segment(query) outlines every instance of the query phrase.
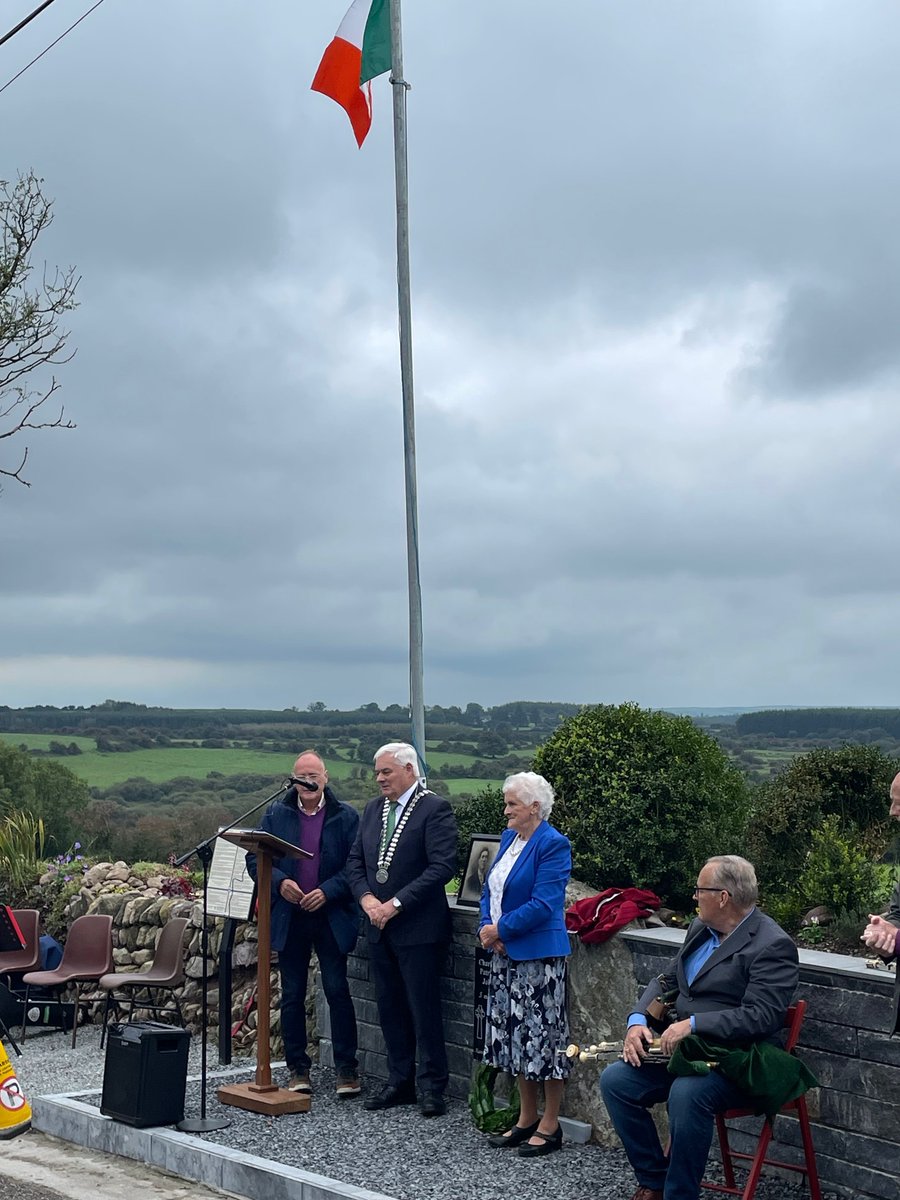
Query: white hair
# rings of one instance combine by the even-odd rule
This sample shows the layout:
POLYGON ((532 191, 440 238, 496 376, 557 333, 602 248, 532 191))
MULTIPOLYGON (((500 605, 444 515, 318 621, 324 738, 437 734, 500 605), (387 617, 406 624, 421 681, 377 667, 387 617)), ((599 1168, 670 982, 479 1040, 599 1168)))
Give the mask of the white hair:
POLYGON ((390 755, 401 766, 410 765, 414 767, 417 778, 421 778, 421 772, 417 753, 413 746, 407 743, 393 742, 385 745, 378 749, 374 756, 374 762, 383 755, 390 755))
POLYGON ((508 791, 515 791, 517 795, 527 803, 538 803, 541 818, 545 820, 549 817, 555 798, 553 789, 549 782, 542 776, 530 771, 510 775, 505 779, 502 790, 504 794, 508 791))
POLYGON ((715 885, 730 893, 733 903, 741 910, 748 910, 754 906, 758 897, 758 886, 754 867, 748 860, 736 855, 711 856, 704 865, 713 867, 715 885))

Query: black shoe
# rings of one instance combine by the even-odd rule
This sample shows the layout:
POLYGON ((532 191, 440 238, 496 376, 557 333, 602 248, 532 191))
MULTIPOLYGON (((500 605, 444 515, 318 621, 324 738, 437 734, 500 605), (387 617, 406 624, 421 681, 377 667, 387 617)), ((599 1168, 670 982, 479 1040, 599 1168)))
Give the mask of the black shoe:
POLYGON ((364 1109, 371 1111, 386 1109, 402 1105, 412 1105, 416 1103, 415 1089, 411 1084, 397 1085, 388 1084, 377 1094, 366 1099, 363 1104, 364 1109))
POLYGON ((515 1147, 524 1142, 536 1132, 540 1120, 536 1120, 533 1124, 526 1127, 513 1126, 509 1133, 496 1135, 488 1137, 488 1142, 492 1147, 499 1148, 515 1147))
POLYGON ((446 1102, 442 1095, 427 1092, 422 1094, 419 1104, 419 1108, 422 1115, 427 1118, 444 1115, 446 1112, 446 1102))
POLYGON ((562 1128, 558 1126, 554 1134, 545 1134, 535 1129, 532 1135, 544 1140, 537 1144, 531 1144, 526 1141, 518 1148, 518 1156, 523 1157, 535 1157, 547 1155, 561 1148, 562 1142, 562 1128))

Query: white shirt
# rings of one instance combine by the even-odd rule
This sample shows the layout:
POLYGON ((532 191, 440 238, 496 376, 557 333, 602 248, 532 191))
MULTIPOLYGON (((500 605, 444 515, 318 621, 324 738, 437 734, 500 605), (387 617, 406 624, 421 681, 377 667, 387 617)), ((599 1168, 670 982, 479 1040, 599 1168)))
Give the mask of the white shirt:
POLYGON ((526 841, 517 835, 510 844, 502 856, 494 865, 489 877, 490 911, 492 924, 497 925, 502 914, 502 896, 507 879, 519 855, 526 845, 526 841))

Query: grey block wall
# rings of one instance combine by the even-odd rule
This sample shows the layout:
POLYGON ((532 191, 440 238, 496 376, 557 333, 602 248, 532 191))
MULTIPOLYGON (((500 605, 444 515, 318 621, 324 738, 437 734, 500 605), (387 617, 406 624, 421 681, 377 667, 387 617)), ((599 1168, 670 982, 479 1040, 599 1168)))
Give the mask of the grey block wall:
MULTIPOLYGON (((889 1038, 893 974, 867 969, 862 959, 801 950, 801 996, 809 1002, 799 1053, 817 1076, 821 1086, 807 1096, 822 1187, 850 1197, 870 1197, 874 1200, 900 1200, 900 1039, 889 1038)), ((630 1002, 623 996, 635 997, 679 947, 684 933, 673 929, 626 930, 605 947, 576 945, 570 971, 570 1012, 573 1040, 584 1042, 619 1036, 630 1002)), ((453 908, 453 939, 442 976, 442 994, 451 1074, 449 1094, 462 1099, 468 1095, 471 1073, 476 913, 453 908)), ((361 938, 350 960, 351 989, 359 1023, 362 1072, 371 1079, 385 1080, 386 1068, 373 982, 369 978, 365 938, 361 938)), ((569 1115, 593 1123, 596 1141, 612 1145, 593 1083, 583 1086, 586 1075, 572 1074, 563 1108, 569 1115)), ((790 1162, 802 1162, 799 1129, 794 1118, 778 1117, 772 1154, 790 1162)), ((332 1066, 327 1009, 319 988, 317 999, 321 1061, 332 1066)), ((759 1119, 735 1124, 734 1148, 753 1151, 759 1119)))
MULTIPOLYGON (((441 978, 441 989, 450 1078, 448 1090, 450 1095, 460 1098, 468 1097, 473 1063, 472 1046, 475 955, 477 920, 477 912, 452 906, 453 940, 448 950, 441 978)), ((377 1008, 375 986, 370 978, 366 938, 362 936, 349 960, 348 973, 357 1018, 360 1049, 360 1070, 367 1078, 385 1081, 387 1077, 386 1061, 377 1008)), ((321 1035, 319 1048, 320 1060, 325 1066, 333 1066, 329 1015, 320 987, 316 999, 318 1025, 321 1035)))
MULTIPOLYGON (((864 960, 812 951, 801 951, 800 996, 809 1002, 798 1054, 816 1075, 821 1086, 807 1095, 821 1185, 848 1196, 900 1200, 900 1040, 885 1034, 891 1023, 893 974, 866 968, 864 960)), ((671 930, 626 931, 622 936, 633 952, 636 977, 642 986, 655 975, 680 944, 680 935, 671 930)), ((788 1162, 803 1162, 798 1122, 791 1117, 778 1117, 772 1154, 788 1162)), ((759 1128, 759 1120, 735 1123, 734 1147, 746 1151, 755 1149, 755 1138, 740 1131, 759 1128)))

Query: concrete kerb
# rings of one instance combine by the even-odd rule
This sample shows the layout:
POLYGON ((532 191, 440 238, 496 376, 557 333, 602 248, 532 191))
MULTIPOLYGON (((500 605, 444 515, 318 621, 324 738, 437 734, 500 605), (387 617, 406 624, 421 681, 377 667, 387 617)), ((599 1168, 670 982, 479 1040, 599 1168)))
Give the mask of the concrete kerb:
MULTIPOLYGON (((178 1177, 254 1200, 393 1200, 388 1196, 212 1143, 196 1136, 168 1128, 136 1128, 103 1115, 96 1106, 78 1098, 96 1092, 80 1092, 72 1094, 37 1097, 33 1103, 33 1127, 38 1131, 85 1148, 142 1162, 178 1177)), ((241 1074, 240 1070, 216 1075, 241 1074)))

